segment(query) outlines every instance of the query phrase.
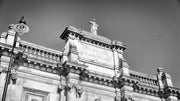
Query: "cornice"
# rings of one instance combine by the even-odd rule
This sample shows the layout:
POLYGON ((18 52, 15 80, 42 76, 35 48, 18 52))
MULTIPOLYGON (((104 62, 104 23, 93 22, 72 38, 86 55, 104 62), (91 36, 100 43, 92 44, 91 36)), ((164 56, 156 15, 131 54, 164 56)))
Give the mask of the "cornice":
POLYGON ((166 98, 170 96, 174 96, 178 98, 179 100, 180 98, 180 89, 178 88, 168 86, 164 88, 164 92, 160 92, 163 93, 161 95, 165 98, 166 98))
POLYGON ((57 63, 60 63, 56 61, 56 62, 49 61, 36 58, 32 57, 28 57, 27 59, 29 64, 31 62, 34 64, 40 64, 40 66, 45 65, 46 67, 50 66, 54 68, 56 67, 57 63))
POLYGON ((120 88, 125 86, 129 86, 133 88, 133 92, 140 93, 140 94, 144 94, 158 97, 159 95, 159 91, 158 86, 151 86, 140 83, 139 80, 135 79, 133 79, 129 76, 123 76, 119 78, 120 88))
POLYGON ((121 49, 124 50, 127 48, 127 45, 125 45, 121 42, 116 40, 111 40, 107 38, 100 35, 95 35, 89 32, 79 29, 78 29, 74 27, 70 26, 69 28, 68 26, 60 36, 61 39, 66 40, 68 39, 69 35, 70 34, 71 34, 80 40, 85 41, 87 41, 89 43, 95 44, 103 47, 112 49, 114 48, 118 50, 118 49, 121 50, 121 49))
POLYGON ((28 47, 29 47, 41 50, 45 50, 45 51, 57 54, 61 55, 62 53, 62 52, 57 50, 45 47, 41 45, 36 44, 22 40, 19 40, 17 41, 21 43, 19 44, 26 45, 28 47))
POLYGON ((88 70, 87 71, 87 66, 82 64, 80 64, 73 62, 68 61, 66 62, 63 64, 62 63, 62 68, 58 68, 57 66, 57 69, 59 73, 59 75, 65 76, 69 74, 70 73, 75 73, 81 76, 78 78, 83 81, 89 82, 91 83, 95 83, 101 85, 110 86, 108 87, 113 87, 113 78, 111 77, 99 74, 97 74, 88 70))
POLYGON ((142 85, 138 85, 134 84, 133 86, 133 90, 134 92, 144 94, 158 97, 159 96, 159 92, 158 87, 153 87, 155 88, 151 87, 150 87, 142 85))
POLYGON ((94 38, 95 40, 105 43, 110 44, 111 42, 111 40, 105 37, 99 35, 95 35, 89 32, 85 31, 81 29, 78 29, 72 26, 68 26, 70 27, 67 27, 61 35, 60 37, 61 39, 65 39, 66 37, 67 32, 72 32, 78 34, 78 35, 86 37, 90 39, 94 38))
POLYGON ((58 74, 58 72, 55 67, 54 65, 46 64, 39 63, 37 60, 36 62, 34 61, 28 60, 28 62, 21 63, 23 64, 21 65, 29 68, 31 68, 42 71, 55 74, 58 74))

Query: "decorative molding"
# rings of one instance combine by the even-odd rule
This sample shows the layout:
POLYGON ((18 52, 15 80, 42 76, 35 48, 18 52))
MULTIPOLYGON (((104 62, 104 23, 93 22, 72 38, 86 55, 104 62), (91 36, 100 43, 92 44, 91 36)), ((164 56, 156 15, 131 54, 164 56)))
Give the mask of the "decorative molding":
POLYGON ((85 41, 90 42, 97 45, 108 48, 110 48, 110 49, 115 46, 116 47, 124 48, 122 49, 124 50, 128 47, 121 42, 117 41, 113 41, 105 37, 98 35, 90 34, 92 33, 79 29, 78 29, 74 27, 70 26, 71 27, 67 27, 61 35, 60 38, 66 40, 67 40, 69 33, 71 33, 75 34, 76 37, 79 37, 79 39, 85 41))
POLYGON ((179 100, 180 98, 180 89, 174 87, 166 86, 168 87, 164 88, 164 92, 160 92, 160 93, 164 98, 168 98, 170 96, 174 96, 178 98, 179 100))
POLYGON ((48 101, 48 94, 50 93, 42 91, 35 89, 28 88, 24 88, 23 95, 21 99, 21 101, 35 101, 33 100, 38 101, 48 101))

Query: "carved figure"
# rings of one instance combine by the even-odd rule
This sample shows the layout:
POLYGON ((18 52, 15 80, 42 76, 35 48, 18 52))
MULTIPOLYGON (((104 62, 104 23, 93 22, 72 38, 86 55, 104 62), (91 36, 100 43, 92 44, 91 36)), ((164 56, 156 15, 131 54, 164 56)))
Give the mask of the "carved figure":
POLYGON ((74 37, 76 36, 70 35, 67 37, 70 39, 68 39, 66 44, 63 50, 63 54, 62 63, 63 63, 69 60, 68 56, 70 52, 73 53, 78 54, 78 47, 80 47, 80 45, 78 39, 79 38, 74 37))
POLYGON ((83 88, 80 86, 76 86, 76 97, 79 97, 80 98, 83 92, 83 88))
POLYGON ((97 29, 99 25, 96 24, 95 19, 92 20, 94 21, 90 21, 91 27, 91 31, 90 29, 91 33, 92 33, 96 35, 97 35, 97 29))

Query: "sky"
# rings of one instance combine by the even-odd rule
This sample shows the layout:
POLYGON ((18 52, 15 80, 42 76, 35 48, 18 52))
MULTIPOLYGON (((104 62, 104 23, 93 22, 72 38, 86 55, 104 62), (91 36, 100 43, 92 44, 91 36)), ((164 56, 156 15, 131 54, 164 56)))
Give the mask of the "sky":
POLYGON ((0 0, 0 32, 4 32, 8 30, 8 25, 13 23, 14 24, 18 22, 21 16, 25 16, 27 23, 30 28, 30 32, 21 36, 21 39, 27 41, 47 47, 61 51, 65 44, 64 40, 61 40, 59 37, 66 27, 71 26, 85 30, 90 32, 90 26, 89 21, 95 18, 96 22, 99 26, 98 30, 98 34, 109 38, 110 39, 118 40, 122 42, 129 47, 124 52, 124 57, 127 61, 130 67, 130 69, 141 72, 156 75, 157 71, 156 72, 157 67, 163 67, 166 72, 172 76, 174 86, 180 88, 180 48, 180 0, 55 0, 0 0))

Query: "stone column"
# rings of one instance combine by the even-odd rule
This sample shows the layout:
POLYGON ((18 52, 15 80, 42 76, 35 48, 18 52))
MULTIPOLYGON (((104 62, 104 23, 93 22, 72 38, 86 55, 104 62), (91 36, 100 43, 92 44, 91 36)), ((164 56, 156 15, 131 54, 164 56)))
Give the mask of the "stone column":
POLYGON ((123 57, 123 51, 119 49, 113 48, 112 51, 113 49, 114 61, 114 65, 115 77, 118 77, 123 74, 122 73, 121 71, 120 73, 120 69, 122 71, 123 65, 124 58, 123 57))
POLYGON ((119 67, 119 62, 118 53, 116 49, 114 47, 113 49, 114 61, 115 70, 116 69, 120 68, 119 67))
MULTIPOLYGON (((130 101, 128 99, 132 99, 133 97, 132 96, 133 96, 133 87, 127 85, 125 85, 121 88, 121 100, 124 101, 123 99, 127 99, 127 101, 130 101)), ((125 101, 126 101, 126 100, 125 101)))
POLYGON ((80 87, 79 82, 79 75, 78 74, 70 73, 66 76, 65 80, 66 78, 66 88, 65 86, 66 94, 66 101, 78 101, 79 97, 80 97, 78 93, 79 85, 80 87))

